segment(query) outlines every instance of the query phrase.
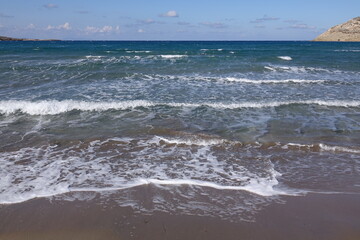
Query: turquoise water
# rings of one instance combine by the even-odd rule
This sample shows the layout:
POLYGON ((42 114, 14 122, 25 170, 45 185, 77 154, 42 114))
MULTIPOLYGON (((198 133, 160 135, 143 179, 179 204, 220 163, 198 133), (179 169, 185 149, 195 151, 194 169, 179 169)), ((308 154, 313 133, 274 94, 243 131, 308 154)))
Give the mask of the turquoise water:
MULTIPOLYGON (((171 193, 184 212, 191 213, 193 206, 188 201, 197 201, 203 213, 220 211, 223 216, 238 212, 234 208, 251 211, 272 198, 284 195, 300 195, 312 192, 359 193, 360 181, 360 43, 268 42, 62 42, 0 42, 0 161, 0 203, 9 204, 25 201, 37 197, 62 196, 70 193, 87 192, 97 193, 127 191, 137 186, 146 185, 160 189, 167 187, 166 193, 158 194, 153 208, 168 211, 170 204, 159 201, 158 197, 171 193), (233 208, 223 199, 210 196, 205 204, 197 196, 209 189, 224 192, 232 191, 233 208), (246 208, 238 201, 244 197, 248 198, 246 208), (180 191, 184 186, 190 186, 192 190, 180 191)), ((137 202, 131 198, 119 202, 137 202)))

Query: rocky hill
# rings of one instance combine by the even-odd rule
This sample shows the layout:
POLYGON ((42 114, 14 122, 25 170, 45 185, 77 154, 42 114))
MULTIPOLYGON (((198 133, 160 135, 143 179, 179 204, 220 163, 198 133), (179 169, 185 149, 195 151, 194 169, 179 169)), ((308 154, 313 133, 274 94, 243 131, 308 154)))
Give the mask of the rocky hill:
POLYGON ((314 39, 314 41, 360 41, 360 17, 356 17, 343 24, 337 25, 331 28, 314 39))

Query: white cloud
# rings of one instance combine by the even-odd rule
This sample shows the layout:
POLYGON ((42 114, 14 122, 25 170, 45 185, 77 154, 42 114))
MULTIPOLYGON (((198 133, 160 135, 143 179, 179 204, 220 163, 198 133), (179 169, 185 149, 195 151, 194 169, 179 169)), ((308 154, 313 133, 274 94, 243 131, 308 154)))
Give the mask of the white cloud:
POLYGON ((149 18, 149 19, 142 20, 138 20, 134 23, 124 25, 126 26, 124 27, 134 28, 132 27, 140 28, 145 25, 160 24, 165 24, 165 22, 161 21, 156 21, 153 19, 149 18))
POLYGON ((1 13, 0 14, 0 18, 13 18, 13 16, 8 15, 1 13))
POLYGON ((152 19, 147 19, 145 20, 139 20, 138 23, 141 24, 151 24, 160 23, 152 19))
POLYGON ((146 32, 142 29, 138 29, 137 32, 139 33, 143 33, 146 32))
POLYGON ((219 22, 201 22, 200 25, 206 26, 212 28, 218 28, 218 29, 222 28, 226 28, 228 26, 223 23, 219 22))
POLYGON ((189 24, 191 23, 187 22, 181 21, 183 22, 177 22, 178 25, 185 25, 183 26, 187 25, 191 25, 189 24))
POLYGON ((295 25, 291 25, 290 28, 297 29, 316 29, 316 27, 314 26, 310 26, 306 24, 293 24, 295 25))
POLYGON ((289 20, 285 20, 282 22, 294 24, 299 23, 299 21, 298 20, 290 19, 289 20))
POLYGON ((255 20, 249 22, 252 23, 261 23, 267 21, 275 21, 280 19, 281 18, 266 16, 268 15, 265 15, 261 18, 259 18, 255 20))
POLYGON ((167 12, 159 15, 161 17, 179 17, 178 13, 176 11, 172 10, 171 10, 167 12))
POLYGON ((90 11, 82 10, 78 10, 80 11, 76 11, 76 13, 81 14, 88 14, 89 12, 90 11))
POLYGON ((43 7, 49 9, 57 8, 59 7, 55 4, 46 4, 44 5, 43 6, 43 7))
POLYGON ((35 29, 35 25, 31 23, 25 28, 28 29, 35 29))
POLYGON ((47 30, 70 30, 71 28, 70 24, 67 22, 62 25, 57 26, 47 25, 49 26, 45 29, 47 30))
POLYGON ((119 33, 120 31, 120 27, 118 26, 114 26, 116 27, 106 25, 106 26, 101 27, 87 26, 85 29, 85 31, 87 34, 92 33, 109 33, 114 32, 119 33))

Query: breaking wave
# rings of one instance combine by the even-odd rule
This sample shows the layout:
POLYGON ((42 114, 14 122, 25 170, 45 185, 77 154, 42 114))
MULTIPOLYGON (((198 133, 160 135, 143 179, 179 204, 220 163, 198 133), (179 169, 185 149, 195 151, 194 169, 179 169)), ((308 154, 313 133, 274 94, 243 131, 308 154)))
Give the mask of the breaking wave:
POLYGON ((252 160, 250 164, 245 161, 228 161, 228 157, 222 154, 222 150, 217 149, 216 144, 231 148, 231 143, 222 144, 219 140, 194 140, 193 145, 189 139, 168 139, 164 137, 155 136, 147 139, 121 138, 113 138, 88 142, 71 143, 64 147, 56 145, 47 145, 40 147, 26 147, 16 151, 0 153, 0 160, 3 170, 0 175, 0 204, 8 204, 20 202, 39 197, 47 197, 72 192, 92 191, 96 192, 113 191, 151 184, 158 185, 190 185, 225 190, 246 191, 261 196, 294 195, 295 192, 274 188, 278 183, 277 178, 280 174, 269 160, 256 161, 252 160))
POLYGON ((167 59, 182 58, 187 57, 187 55, 161 55, 160 54, 161 58, 167 59))
POLYGON ((287 61, 291 61, 293 59, 289 56, 278 56, 279 59, 287 61))
POLYGON ((231 82, 234 82, 246 83, 255 84, 278 84, 297 83, 305 84, 318 83, 323 83, 326 81, 324 80, 313 80, 297 79, 293 79, 275 80, 254 80, 243 78, 237 78, 229 77, 224 79, 231 82))
POLYGON ((75 110, 82 111, 99 111, 132 109, 142 107, 147 108, 157 106, 182 107, 196 108, 204 106, 217 109, 230 109, 253 108, 262 108, 277 107, 297 104, 302 105, 316 105, 332 107, 360 107, 360 101, 352 101, 330 100, 329 101, 319 100, 291 101, 253 102, 230 103, 216 102, 191 103, 171 102, 156 102, 144 100, 123 101, 105 102, 78 101, 72 100, 67 100, 59 101, 55 100, 33 101, 24 101, 10 100, 8 101, 0 101, 0 113, 8 115, 20 112, 31 115, 55 115, 75 110))

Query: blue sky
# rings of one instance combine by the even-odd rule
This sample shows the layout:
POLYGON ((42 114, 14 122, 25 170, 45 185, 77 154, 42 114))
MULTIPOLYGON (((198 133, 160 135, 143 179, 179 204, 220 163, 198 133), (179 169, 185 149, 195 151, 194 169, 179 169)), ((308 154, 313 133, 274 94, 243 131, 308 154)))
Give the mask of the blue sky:
POLYGON ((333 25, 339 24, 360 15, 360 0, 269 0, 157 0, 104 0, 100 1, 58 0, 0 0, 0 35, 17 37, 40 38, 53 38, 75 40, 87 39, 92 40, 310 40, 333 25))

